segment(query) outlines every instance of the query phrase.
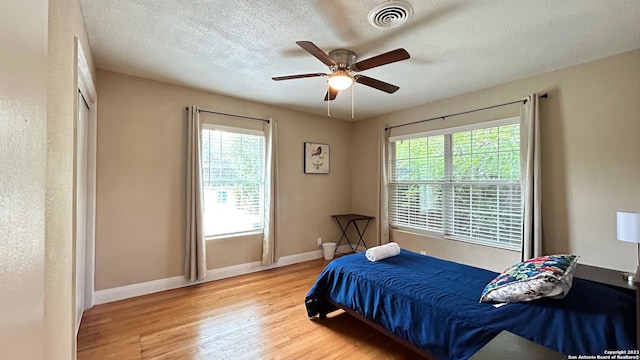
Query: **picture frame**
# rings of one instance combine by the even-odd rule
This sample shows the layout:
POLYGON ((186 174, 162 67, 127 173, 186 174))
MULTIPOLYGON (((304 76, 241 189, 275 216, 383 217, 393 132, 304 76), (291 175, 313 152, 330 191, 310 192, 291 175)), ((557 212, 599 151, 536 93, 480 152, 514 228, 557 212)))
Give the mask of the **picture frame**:
POLYGON ((328 174, 330 167, 330 146, 326 144, 310 142, 304 142, 304 174, 328 174))

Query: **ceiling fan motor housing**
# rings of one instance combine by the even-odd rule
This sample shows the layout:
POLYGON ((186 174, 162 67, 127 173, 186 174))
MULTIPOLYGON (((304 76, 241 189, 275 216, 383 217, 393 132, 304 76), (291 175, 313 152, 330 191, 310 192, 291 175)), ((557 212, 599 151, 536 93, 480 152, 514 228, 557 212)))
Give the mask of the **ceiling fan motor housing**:
MULTIPOLYGON (((339 69, 350 69, 353 64, 355 63, 357 56, 353 51, 346 49, 336 49, 329 52, 328 55, 338 64, 336 68, 339 69)), ((335 69, 330 69, 333 70, 335 69)))

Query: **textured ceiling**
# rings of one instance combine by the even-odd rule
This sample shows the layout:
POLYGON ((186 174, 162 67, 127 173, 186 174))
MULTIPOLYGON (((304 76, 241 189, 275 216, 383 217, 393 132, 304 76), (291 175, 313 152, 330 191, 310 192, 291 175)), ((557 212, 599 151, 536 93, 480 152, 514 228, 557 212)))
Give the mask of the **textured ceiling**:
MULTIPOLYGON (((394 29, 377 29, 367 22, 369 10, 385 1, 377 0, 234 1, 212 0, 80 0, 96 66, 100 68, 322 115, 327 113, 325 77, 307 78, 275 82, 270 77, 304 73, 328 72, 327 67, 294 43, 300 40, 310 40, 326 52, 338 48, 347 48, 356 52, 360 60, 402 47, 411 54, 411 59, 364 71, 362 74, 399 86, 400 90, 391 95, 356 83, 354 91, 356 120, 417 105, 533 75, 635 49, 640 48, 640 0, 406 0, 414 9, 414 16, 402 26, 394 29)), ((351 119, 351 90, 345 90, 331 104, 331 116, 344 119, 351 119)))

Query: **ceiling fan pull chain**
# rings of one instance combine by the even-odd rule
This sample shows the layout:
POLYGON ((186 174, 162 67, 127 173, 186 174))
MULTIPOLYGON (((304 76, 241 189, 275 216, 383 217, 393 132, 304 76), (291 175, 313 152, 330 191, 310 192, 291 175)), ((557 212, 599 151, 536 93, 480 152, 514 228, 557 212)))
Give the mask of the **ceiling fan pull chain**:
POLYGON ((355 86, 352 85, 351 88, 352 105, 351 110, 351 120, 354 120, 354 90, 355 86))
POLYGON ((330 114, 330 87, 327 81, 327 114, 329 118, 331 117, 330 114))

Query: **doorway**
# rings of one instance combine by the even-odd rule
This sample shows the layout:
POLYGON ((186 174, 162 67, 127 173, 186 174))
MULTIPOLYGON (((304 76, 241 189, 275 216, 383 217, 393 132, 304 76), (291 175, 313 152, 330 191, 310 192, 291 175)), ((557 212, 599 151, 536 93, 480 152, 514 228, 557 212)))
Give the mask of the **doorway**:
POLYGON ((95 262, 96 184, 97 132, 97 96, 92 76, 88 66, 80 41, 76 37, 77 65, 77 84, 78 88, 74 146, 74 235, 73 239, 74 255, 73 281, 75 293, 74 300, 75 329, 77 335, 84 310, 91 308, 94 304, 95 262))
POLYGON ((78 108, 76 128, 76 183, 75 202, 76 206, 75 215, 75 231, 76 275, 76 318, 78 327, 84 310, 88 307, 86 303, 86 296, 87 288, 86 284, 87 256, 87 217, 88 177, 88 153, 89 143, 88 139, 89 107, 81 91, 78 91, 78 108))

